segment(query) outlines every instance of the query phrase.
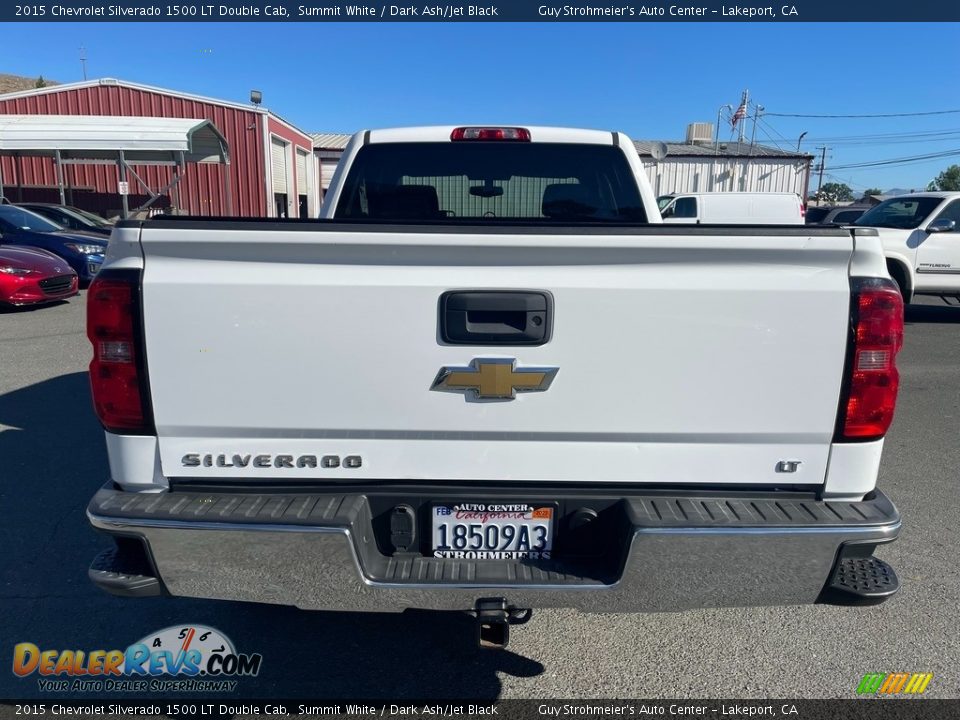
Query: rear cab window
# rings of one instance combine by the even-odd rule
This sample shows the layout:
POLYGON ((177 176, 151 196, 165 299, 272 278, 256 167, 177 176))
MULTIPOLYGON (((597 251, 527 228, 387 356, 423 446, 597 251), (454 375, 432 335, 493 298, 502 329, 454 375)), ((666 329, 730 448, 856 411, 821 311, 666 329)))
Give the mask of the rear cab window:
POLYGON ((417 221, 474 222, 518 221, 547 224, 594 223, 645 223, 647 218, 633 172, 622 150, 612 145, 478 141, 461 142, 375 143, 360 148, 347 175, 335 212, 335 218, 392 221, 417 221))

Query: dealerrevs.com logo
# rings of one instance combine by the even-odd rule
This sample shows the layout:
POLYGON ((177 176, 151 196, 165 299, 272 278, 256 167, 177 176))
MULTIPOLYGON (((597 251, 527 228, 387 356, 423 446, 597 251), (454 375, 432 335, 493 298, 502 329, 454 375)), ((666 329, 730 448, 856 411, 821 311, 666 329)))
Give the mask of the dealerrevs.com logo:
POLYGON ((30 642, 18 643, 13 650, 13 673, 23 678, 37 675, 40 690, 53 692, 150 691, 199 691, 230 692, 236 689, 236 677, 252 677, 259 673, 262 657, 259 653, 247 654, 237 652, 231 640, 216 629, 200 625, 182 625, 169 627, 145 637, 122 650, 101 650, 43 649, 30 642))

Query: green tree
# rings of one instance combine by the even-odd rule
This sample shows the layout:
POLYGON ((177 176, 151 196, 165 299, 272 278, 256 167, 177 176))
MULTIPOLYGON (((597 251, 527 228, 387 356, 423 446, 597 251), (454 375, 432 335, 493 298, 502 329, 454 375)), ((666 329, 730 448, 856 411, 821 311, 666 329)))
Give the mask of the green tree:
POLYGON ((955 165, 950 166, 938 175, 927 187, 928 190, 951 191, 960 191, 960 165, 955 165))
POLYGON ((42 88, 47 86, 47 82, 45 80, 41 74, 35 82, 35 88, 42 88))
POLYGON ((852 201, 854 196, 850 187, 843 183, 837 183, 833 182, 824 184, 821 188, 819 192, 814 195, 814 199, 822 203, 831 203, 852 201))

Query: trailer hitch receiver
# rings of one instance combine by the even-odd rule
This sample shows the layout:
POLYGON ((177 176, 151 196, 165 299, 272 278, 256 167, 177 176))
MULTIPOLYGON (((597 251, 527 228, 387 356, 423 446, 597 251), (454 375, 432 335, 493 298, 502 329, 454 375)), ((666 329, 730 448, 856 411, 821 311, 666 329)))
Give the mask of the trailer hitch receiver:
POLYGON ((474 612, 477 619, 478 641, 480 647, 492 649, 502 649, 506 647, 509 641, 509 628, 511 624, 517 625, 527 623, 532 615, 532 609, 511 607, 505 598, 482 598, 477 600, 474 612))

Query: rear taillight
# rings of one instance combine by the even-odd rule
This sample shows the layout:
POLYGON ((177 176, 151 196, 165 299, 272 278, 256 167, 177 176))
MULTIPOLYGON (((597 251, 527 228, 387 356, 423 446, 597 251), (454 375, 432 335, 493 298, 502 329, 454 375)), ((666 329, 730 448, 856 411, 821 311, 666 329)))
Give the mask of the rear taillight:
POLYGON ((841 441, 859 441, 874 440, 883 437, 892 422, 899 382, 899 375, 896 365, 896 356, 902 346, 904 313, 902 298, 895 284, 887 279, 854 279, 852 287, 851 340, 848 361, 847 393, 842 407, 837 439, 841 441))
POLYGON ((524 128, 508 127, 460 127, 454 129, 451 134, 451 141, 464 141, 475 140, 486 141, 490 140, 509 141, 531 141, 530 131, 524 128))
POLYGON ((146 386, 144 358, 141 339, 139 271, 107 271, 98 275, 90 285, 87 300, 87 335, 93 347, 93 358, 89 368, 95 412, 106 430, 123 434, 144 434, 153 432, 146 386))

